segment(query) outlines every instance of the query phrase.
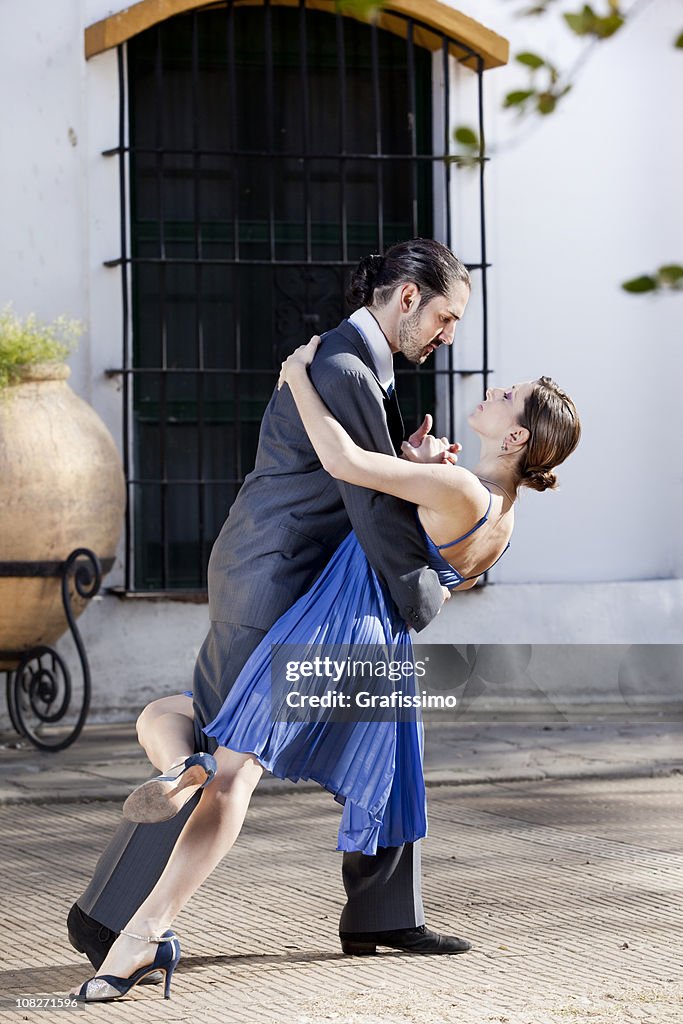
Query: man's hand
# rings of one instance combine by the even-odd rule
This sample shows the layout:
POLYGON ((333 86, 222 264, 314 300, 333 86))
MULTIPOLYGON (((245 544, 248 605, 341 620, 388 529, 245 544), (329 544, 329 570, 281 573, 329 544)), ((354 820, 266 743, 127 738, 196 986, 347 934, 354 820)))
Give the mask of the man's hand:
POLYGON ((433 421, 431 414, 426 414, 421 425, 417 429, 414 433, 409 436, 408 443, 412 446, 418 448, 424 439, 429 433, 431 429, 433 421))
POLYGON ((404 458, 415 463, 431 462, 456 464, 457 460, 457 454, 463 447, 458 443, 451 444, 448 438, 444 437, 438 439, 429 434, 433 422, 431 414, 426 414, 421 424, 408 440, 402 443, 402 452, 404 458))

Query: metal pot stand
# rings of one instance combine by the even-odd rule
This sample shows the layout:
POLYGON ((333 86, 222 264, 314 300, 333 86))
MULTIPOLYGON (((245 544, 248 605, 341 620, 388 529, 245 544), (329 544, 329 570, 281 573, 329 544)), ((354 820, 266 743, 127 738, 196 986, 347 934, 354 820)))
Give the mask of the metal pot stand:
POLYGON ((47 751, 59 751, 71 745, 80 735, 89 710, 91 691, 91 676, 86 652, 73 609, 70 582, 80 598, 91 600, 100 589, 103 572, 109 572, 114 559, 107 559, 102 563, 92 551, 86 548, 77 548, 63 561, 24 561, 0 562, 0 577, 17 577, 40 578, 61 577, 61 595, 66 621, 78 653, 82 676, 82 691, 81 704, 75 724, 66 737, 62 729, 57 729, 52 740, 50 728, 63 720, 70 708, 74 692, 70 670, 62 657, 53 646, 40 644, 24 651, 0 651, 0 661, 16 663, 5 671, 8 711, 13 728, 38 748, 47 751))

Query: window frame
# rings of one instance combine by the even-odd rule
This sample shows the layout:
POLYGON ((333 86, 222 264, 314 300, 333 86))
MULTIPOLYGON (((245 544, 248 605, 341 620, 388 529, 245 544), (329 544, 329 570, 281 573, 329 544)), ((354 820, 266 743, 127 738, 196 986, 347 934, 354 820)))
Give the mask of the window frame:
MULTIPOLYGON (((134 366, 131 288, 134 258, 131 254, 131 226, 129 205, 131 185, 130 170, 131 146, 128 134, 130 120, 127 65, 127 44, 117 45, 117 59, 119 94, 119 144, 104 154, 118 159, 119 170, 121 255, 104 263, 111 268, 120 268, 123 318, 123 364, 109 373, 122 378, 124 467, 128 489, 124 549, 124 583, 119 592, 136 596, 201 599, 206 595, 205 585, 199 588, 176 588, 168 585, 168 572, 162 572, 161 587, 143 588, 136 583, 135 562, 135 539, 136 489, 140 484, 135 475, 133 396, 135 376, 141 368, 134 366)), ((451 247, 453 229, 451 203, 453 180, 452 102, 453 66, 458 62, 476 66, 477 92, 477 118, 480 140, 484 138, 483 77, 485 63, 482 57, 460 42, 442 34, 440 48, 434 55, 434 65, 440 64, 443 81, 442 108, 436 118, 441 121, 441 147, 437 146, 436 132, 430 158, 435 178, 442 177, 443 215, 444 231, 434 234, 451 247), (454 41, 463 53, 459 61, 451 55, 454 41)), ((456 368, 452 345, 439 354, 440 364, 426 370, 434 379, 445 378, 448 406, 448 434, 454 437, 456 417, 455 384, 458 377, 481 377, 481 394, 485 393, 490 372, 488 340, 486 218, 484 175, 487 158, 480 154, 478 165, 479 221, 480 247, 477 261, 467 263, 469 270, 478 272, 482 306, 481 365, 456 368)), ((414 36, 427 28, 417 18, 391 13, 404 19, 406 44, 410 53, 416 45, 414 36)), ((299 9, 305 19, 307 8, 306 0, 300 0, 299 9)), ((434 218, 436 214, 437 189, 433 189, 432 196, 434 218)), ((338 13, 335 17, 338 25, 344 16, 338 13)), ((167 546, 162 536, 162 545, 167 558, 167 546)), ((235 8, 232 2, 227 5, 229 13, 235 8)), ((195 34, 198 11, 191 15, 195 21, 195 34)), ((347 262, 348 268, 355 265, 356 259, 347 262)), ((377 29, 370 28, 375 40, 377 29)), ((414 95, 414 80, 410 88, 414 95)))

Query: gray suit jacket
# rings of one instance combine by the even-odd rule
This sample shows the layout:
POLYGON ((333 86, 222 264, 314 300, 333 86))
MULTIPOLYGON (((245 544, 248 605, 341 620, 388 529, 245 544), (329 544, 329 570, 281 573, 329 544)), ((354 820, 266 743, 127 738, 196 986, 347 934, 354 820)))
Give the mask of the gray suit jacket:
MULTIPOLYGON (((334 480, 322 468, 302 424, 289 389, 275 390, 263 417, 255 466, 246 479, 212 550, 208 571, 210 619, 267 629, 309 588, 352 527, 374 569, 383 578, 404 620, 418 631, 428 624, 441 607, 443 595, 436 573, 428 567, 426 552, 411 505, 390 496, 334 480)), ((389 399, 378 381, 370 351, 352 323, 346 321, 325 335, 311 367, 311 378, 323 401, 361 447, 393 455, 403 439, 403 426, 395 396, 389 399)))

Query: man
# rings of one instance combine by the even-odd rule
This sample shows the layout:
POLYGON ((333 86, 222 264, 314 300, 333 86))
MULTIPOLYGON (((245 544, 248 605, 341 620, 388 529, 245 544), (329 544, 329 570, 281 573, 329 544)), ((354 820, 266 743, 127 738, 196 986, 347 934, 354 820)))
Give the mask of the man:
MULTIPOLYGON (((289 389, 274 392, 264 415, 254 471, 248 475, 210 556, 208 580, 211 627, 195 667, 194 706, 197 749, 214 750, 216 742, 203 734, 200 726, 214 719, 237 675, 270 626, 308 589, 352 527, 374 569, 382 577, 407 624, 419 631, 431 621, 448 595, 427 563, 427 556, 411 507, 392 497, 334 480, 323 471, 300 421, 289 389)), ((393 381, 393 355, 399 351, 419 365, 441 344, 450 344, 469 297, 471 283, 466 269, 445 246, 431 240, 417 239, 394 246, 385 256, 366 257, 358 266, 349 294, 356 311, 328 335, 311 369, 312 380, 324 401, 358 444, 368 449, 395 455, 403 440, 403 427, 393 381)), ((431 932, 425 927, 421 893, 419 843, 380 849, 376 856, 345 853, 342 870, 347 899, 339 925, 343 951, 353 954, 375 953, 378 944, 416 953, 460 953, 470 948, 468 941, 431 932)), ((182 828, 200 796, 195 796, 175 818, 152 826, 123 823, 98 862, 91 884, 71 909, 68 922, 70 940, 98 968, 119 931, 154 887, 182 828)), ((418 445, 428 428, 427 419, 410 440, 418 445)))

